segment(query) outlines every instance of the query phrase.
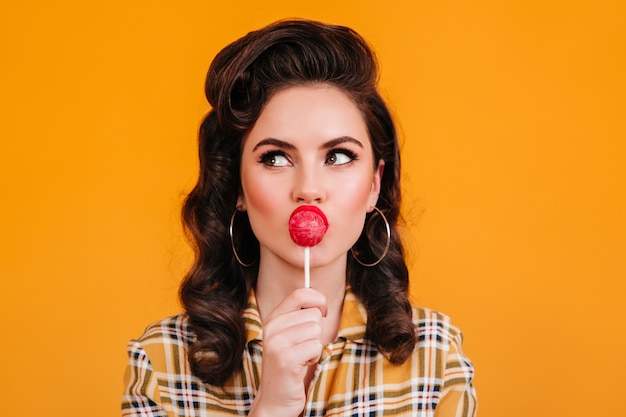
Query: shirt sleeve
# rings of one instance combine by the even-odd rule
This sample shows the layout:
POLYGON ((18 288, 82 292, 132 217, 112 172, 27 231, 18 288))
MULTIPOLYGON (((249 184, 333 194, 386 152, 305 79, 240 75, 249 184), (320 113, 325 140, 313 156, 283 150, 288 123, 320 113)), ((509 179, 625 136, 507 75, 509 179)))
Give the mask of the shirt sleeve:
POLYGON ((140 342, 136 341, 130 341, 127 348, 129 357, 124 377, 124 392, 122 396, 121 413, 122 417, 168 417, 167 413, 159 403, 160 399, 156 381, 154 377, 152 365, 148 356, 140 342))
POLYGON ((461 332, 453 334, 445 365, 444 382, 442 396, 439 403, 436 408, 435 417, 475 417, 477 406, 476 392, 472 382, 474 374, 474 369, 470 360, 464 356, 461 349, 462 339, 461 332))

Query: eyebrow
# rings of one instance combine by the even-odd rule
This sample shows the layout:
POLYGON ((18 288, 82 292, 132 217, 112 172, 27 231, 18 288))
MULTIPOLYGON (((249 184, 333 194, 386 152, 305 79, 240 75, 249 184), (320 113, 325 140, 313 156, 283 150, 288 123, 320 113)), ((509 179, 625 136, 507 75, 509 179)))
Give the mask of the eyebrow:
MULTIPOLYGON (((296 147, 292 144, 286 141, 274 138, 266 138, 257 143, 254 147, 253 152, 259 148, 263 146, 274 146, 278 147, 282 149, 290 150, 294 150, 296 147)), ((331 140, 323 144, 320 148, 324 150, 330 149, 339 145, 346 142, 355 144, 361 148, 364 148, 363 144, 355 138, 348 136, 342 136, 331 140)))

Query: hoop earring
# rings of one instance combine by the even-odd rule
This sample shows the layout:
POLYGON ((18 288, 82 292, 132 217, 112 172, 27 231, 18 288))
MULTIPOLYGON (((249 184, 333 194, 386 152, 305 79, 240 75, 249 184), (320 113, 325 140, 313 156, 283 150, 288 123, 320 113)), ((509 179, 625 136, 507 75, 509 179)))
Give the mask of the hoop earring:
POLYGON ((386 217, 381 210, 374 206, 373 209, 378 212, 378 213, 382 218, 385 224, 386 231, 387 237, 387 241, 384 250, 382 254, 375 262, 371 263, 365 263, 358 259, 354 251, 354 247, 350 249, 353 257, 357 262, 363 266, 367 267, 371 267, 376 265, 380 263, 384 258, 387 254, 390 246, 391 236, 389 223, 386 217))
POLYGON ((235 217, 239 210, 236 209, 231 217, 229 227, 229 233, 232 250, 235 257, 239 264, 244 267, 248 267, 252 266, 255 262, 252 262, 247 264, 242 261, 238 255, 237 251, 235 247, 234 239, 233 234, 233 229, 234 221, 235 217))

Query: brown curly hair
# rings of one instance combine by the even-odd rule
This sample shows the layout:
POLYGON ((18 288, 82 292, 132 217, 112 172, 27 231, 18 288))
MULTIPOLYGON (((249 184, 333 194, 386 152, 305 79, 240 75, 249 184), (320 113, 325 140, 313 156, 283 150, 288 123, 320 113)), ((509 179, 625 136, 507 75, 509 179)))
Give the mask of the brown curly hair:
MULTIPOLYGON (((199 134, 200 172, 198 182, 186 198, 182 212, 183 223, 196 251, 195 261, 180 287, 180 298, 195 338, 187 353, 192 372, 206 383, 221 386, 240 366, 247 336, 242 315, 258 272, 258 263, 248 268, 242 267, 233 256, 227 229, 240 191, 240 157, 243 138, 254 124, 266 102, 279 90, 298 85, 328 84, 338 88, 349 96, 362 112, 371 140, 375 161, 384 160, 385 165, 377 207, 385 214, 392 229, 389 251, 382 261, 373 267, 364 267, 348 256, 347 283, 367 308, 368 315, 366 335, 392 363, 402 363, 409 357, 416 343, 410 303, 408 299, 408 272, 397 227, 400 217, 400 161, 397 134, 388 109, 377 91, 378 67, 374 53, 364 39, 350 28, 305 20, 288 20, 277 22, 247 35, 227 46, 216 56, 209 69, 205 87, 206 95, 212 109, 203 120, 199 134)), ((369 213, 360 237, 352 249, 363 262, 371 262, 383 253, 387 237, 378 215, 369 213)), ((236 236, 235 244, 243 261, 258 259, 259 245, 250 228, 246 215, 242 213, 237 228, 246 231, 236 236)))

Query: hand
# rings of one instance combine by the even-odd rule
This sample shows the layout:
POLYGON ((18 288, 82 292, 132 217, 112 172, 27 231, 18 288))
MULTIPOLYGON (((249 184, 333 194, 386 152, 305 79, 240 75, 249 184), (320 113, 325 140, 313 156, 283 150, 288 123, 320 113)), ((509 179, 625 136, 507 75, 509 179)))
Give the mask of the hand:
POLYGON ((261 379, 259 391, 249 415, 278 417, 283 416, 298 416, 304 408, 306 400, 306 394, 304 382, 309 366, 314 365, 319 361, 323 348, 322 339, 322 318, 327 314, 327 305, 325 296, 319 292, 309 288, 301 288, 288 295, 263 321, 263 355, 261 379))

